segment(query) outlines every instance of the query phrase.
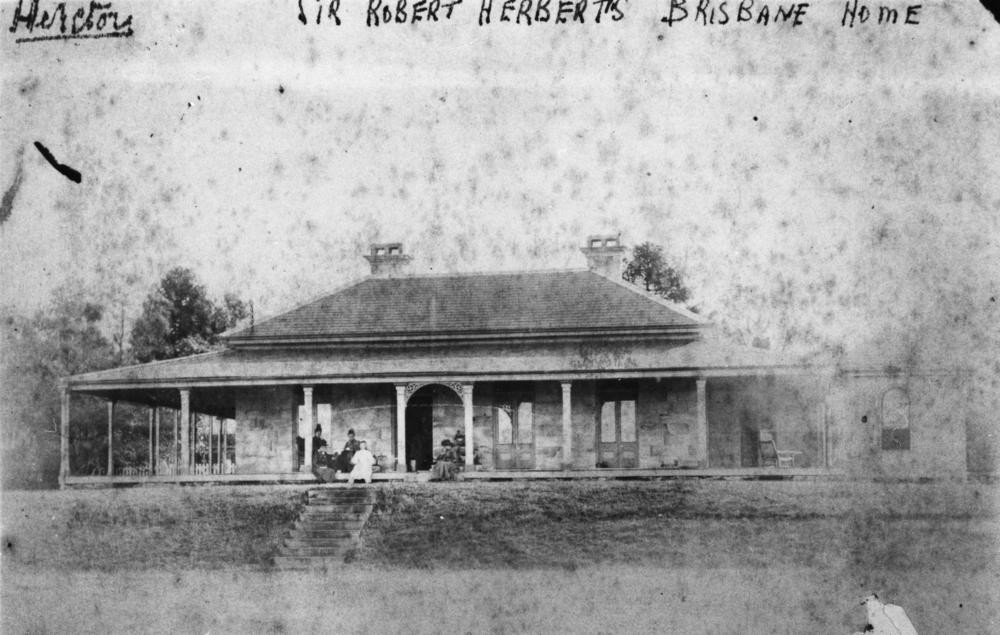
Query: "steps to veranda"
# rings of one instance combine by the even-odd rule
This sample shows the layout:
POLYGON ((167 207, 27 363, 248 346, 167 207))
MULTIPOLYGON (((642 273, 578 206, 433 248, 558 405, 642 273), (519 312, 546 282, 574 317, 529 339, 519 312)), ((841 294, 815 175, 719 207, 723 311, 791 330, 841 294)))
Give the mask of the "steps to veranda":
POLYGON ((365 487, 330 487, 308 490, 306 505, 274 558, 275 565, 282 569, 332 568, 343 564, 346 556, 358 547, 360 539, 360 534, 372 510, 372 489, 365 487))

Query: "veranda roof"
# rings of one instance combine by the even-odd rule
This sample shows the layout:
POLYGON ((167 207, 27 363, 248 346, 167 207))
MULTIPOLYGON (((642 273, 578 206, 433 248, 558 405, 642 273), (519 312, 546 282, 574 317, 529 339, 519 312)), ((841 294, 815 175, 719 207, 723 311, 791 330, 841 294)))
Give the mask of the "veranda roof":
POLYGON ((496 347, 477 345, 425 347, 417 349, 384 347, 269 349, 235 349, 72 376, 66 381, 73 390, 100 392, 111 389, 259 385, 299 383, 363 383, 424 381, 442 378, 453 380, 578 379, 603 377, 731 376, 798 370, 802 366, 760 349, 732 346, 702 340, 685 343, 636 340, 625 342, 531 345, 496 347))

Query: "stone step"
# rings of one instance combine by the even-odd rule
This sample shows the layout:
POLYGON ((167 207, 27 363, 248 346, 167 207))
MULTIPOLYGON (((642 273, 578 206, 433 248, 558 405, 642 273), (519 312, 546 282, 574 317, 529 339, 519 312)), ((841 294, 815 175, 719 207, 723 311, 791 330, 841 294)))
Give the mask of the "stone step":
POLYGON ((350 500, 362 500, 367 501, 372 498, 371 494, 367 492, 337 492, 322 492, 316 493, 310 492, 308 498, 310 501, 319 500, 335 500, 339 501, 350 500))
POLYGON ((311 529, 320 530, 359 529, 365 525, 363 518, 352 518, 348 519, 337 519, 320 521, 312 520, 299 520, 294 523, 292 529, 297 530, 309 530, 311 529))
POLYGON ((306 524, 311 524, 316 523, 321 524, 351 522, 366 522, 368 514, 330 514, 328 515, 300 515, 299 522, 306 524))
POLYGON ((285 546, 280 547, 278 552, 280 556, 295 556, 299 557, 306 556, 342 557, 357 546, 353 544, 346 544, 332 547, 304 546, 289 547, 285 546))
POLYGON ((360 543, 357 539, 349 539, 341 538, 333 541, 327 540, 302 540, 287 538, 279 548, 285 553, 293 553, 301 555, 317 554, 322 555, 329 553, 339 553, 355 547, 360 543))
POLYGON ((291 535, 285 538, 286 543, 289 541, 309 543, 310 544, 322 544, 333 545, 343 541, 357 540, 358 537, 361 531, 340 530, 335 532, 325 532, 321 534, 309 534, 291 535))
POLYGON ((346 531, 353 531, 360 532, 365 524, 357 520, 352 522, 335 522, 320 524, 305 523, 303 524, 297 524, 289 531, 294 532, 304 532, 310 534, 322 533, 323 534, 331 534, 335 532, 346 531))
POLYGON ((323 528, 332 529, 344 528, 346 529, 363 527, 367 519, 362 515, 351 515, 347 517, 301 518, 295 522, 293 528, 299 529, 312 527, 315 526, 323 528))
POLYGON ((344 563, 344 556, 291 556, 279 555, 274 557, 274 564, 278 567, 284 569, 293 569, 297 570, 306 569, 333 569, 342 567, 344 563))
POLYGON ((303 510, 303 514, 313 514, 334 512, 339 513, 351 512, 352 513, 364 513, 370 511, 374 506, 370 503, 346 503, 344 504, 308 504, 303 510))

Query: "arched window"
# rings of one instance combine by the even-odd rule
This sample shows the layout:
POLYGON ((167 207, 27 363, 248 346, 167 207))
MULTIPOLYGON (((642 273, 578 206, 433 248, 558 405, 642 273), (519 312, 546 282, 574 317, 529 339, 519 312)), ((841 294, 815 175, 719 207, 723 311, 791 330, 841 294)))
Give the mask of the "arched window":
POLYGON ((881 411, 881 434, 883 450, 910 450, 910 425, 909 421, 910 407, 910 402, 908 394, 903 388, 895 387, 886 391, 882 396, 881 411))

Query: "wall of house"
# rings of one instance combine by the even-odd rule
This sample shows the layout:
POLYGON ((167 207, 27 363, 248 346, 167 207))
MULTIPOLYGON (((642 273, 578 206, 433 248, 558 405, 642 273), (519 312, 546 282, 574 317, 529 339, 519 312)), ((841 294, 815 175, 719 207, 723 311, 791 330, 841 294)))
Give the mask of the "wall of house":
POLYGON ((241 388, 236 395, 236 426, 235 439, 236 471, 240 474, 261 474, 289 472, 294 469, 294 458, 296 427, 295 415, 296 391, 290 387, 241 388))
MULTIPOLYGON (((370 451, 377 457, 382 456, 395 457, 394 442, 396 395, 394 386, 387 384, 358 384, 354 385, 333 385, 317 386, 314 390, 314 424, 320 423, 331 452, 341 451, 348 438, 348 430, 353 429, 358 440, 365 440, 370 451), (322 404, 329 405, 329 422, 322 420, 327 416, 320 417, 320 411, 326 409, 322 404)), ((301 396, 298 403, 302 404, 301 396)))
POLYGON ((660 381, 652 380, 640 381, 638 385, 637 406, 637 436, 639 444, 639 468, 649 468, 693 466, 697 458, 696 440, 697 404, 696 385, 694 379, 665 379, 660 381))
POLYGON ((823 403, 824 385, 817 377, 778 377, 709 379, 706 384, 709 449, 709 466, 723 468, 756 467, 759 462, 758 450, 759 432, 763 430, 772 432, 777 450, 799 452, 794 458, 794 467, 823 467, 823 437, 829 433, 825 428, 823 403))
POLYGON ((858 474, 865 474, 878 478, 939 478, 964 479, 966 474, 966 444, 965 433, 970 413, 965 400, 965 389, 959 377, 866 376, 841 378, 834 382, 827 399, 831 465, 858 474), (883 429, 899 417, 886 411, 885 399, 889 390, 901 390, 908 398, 908 405, 905 409, 909 433, 909 449, 889 449, 883 445, 883 429))

